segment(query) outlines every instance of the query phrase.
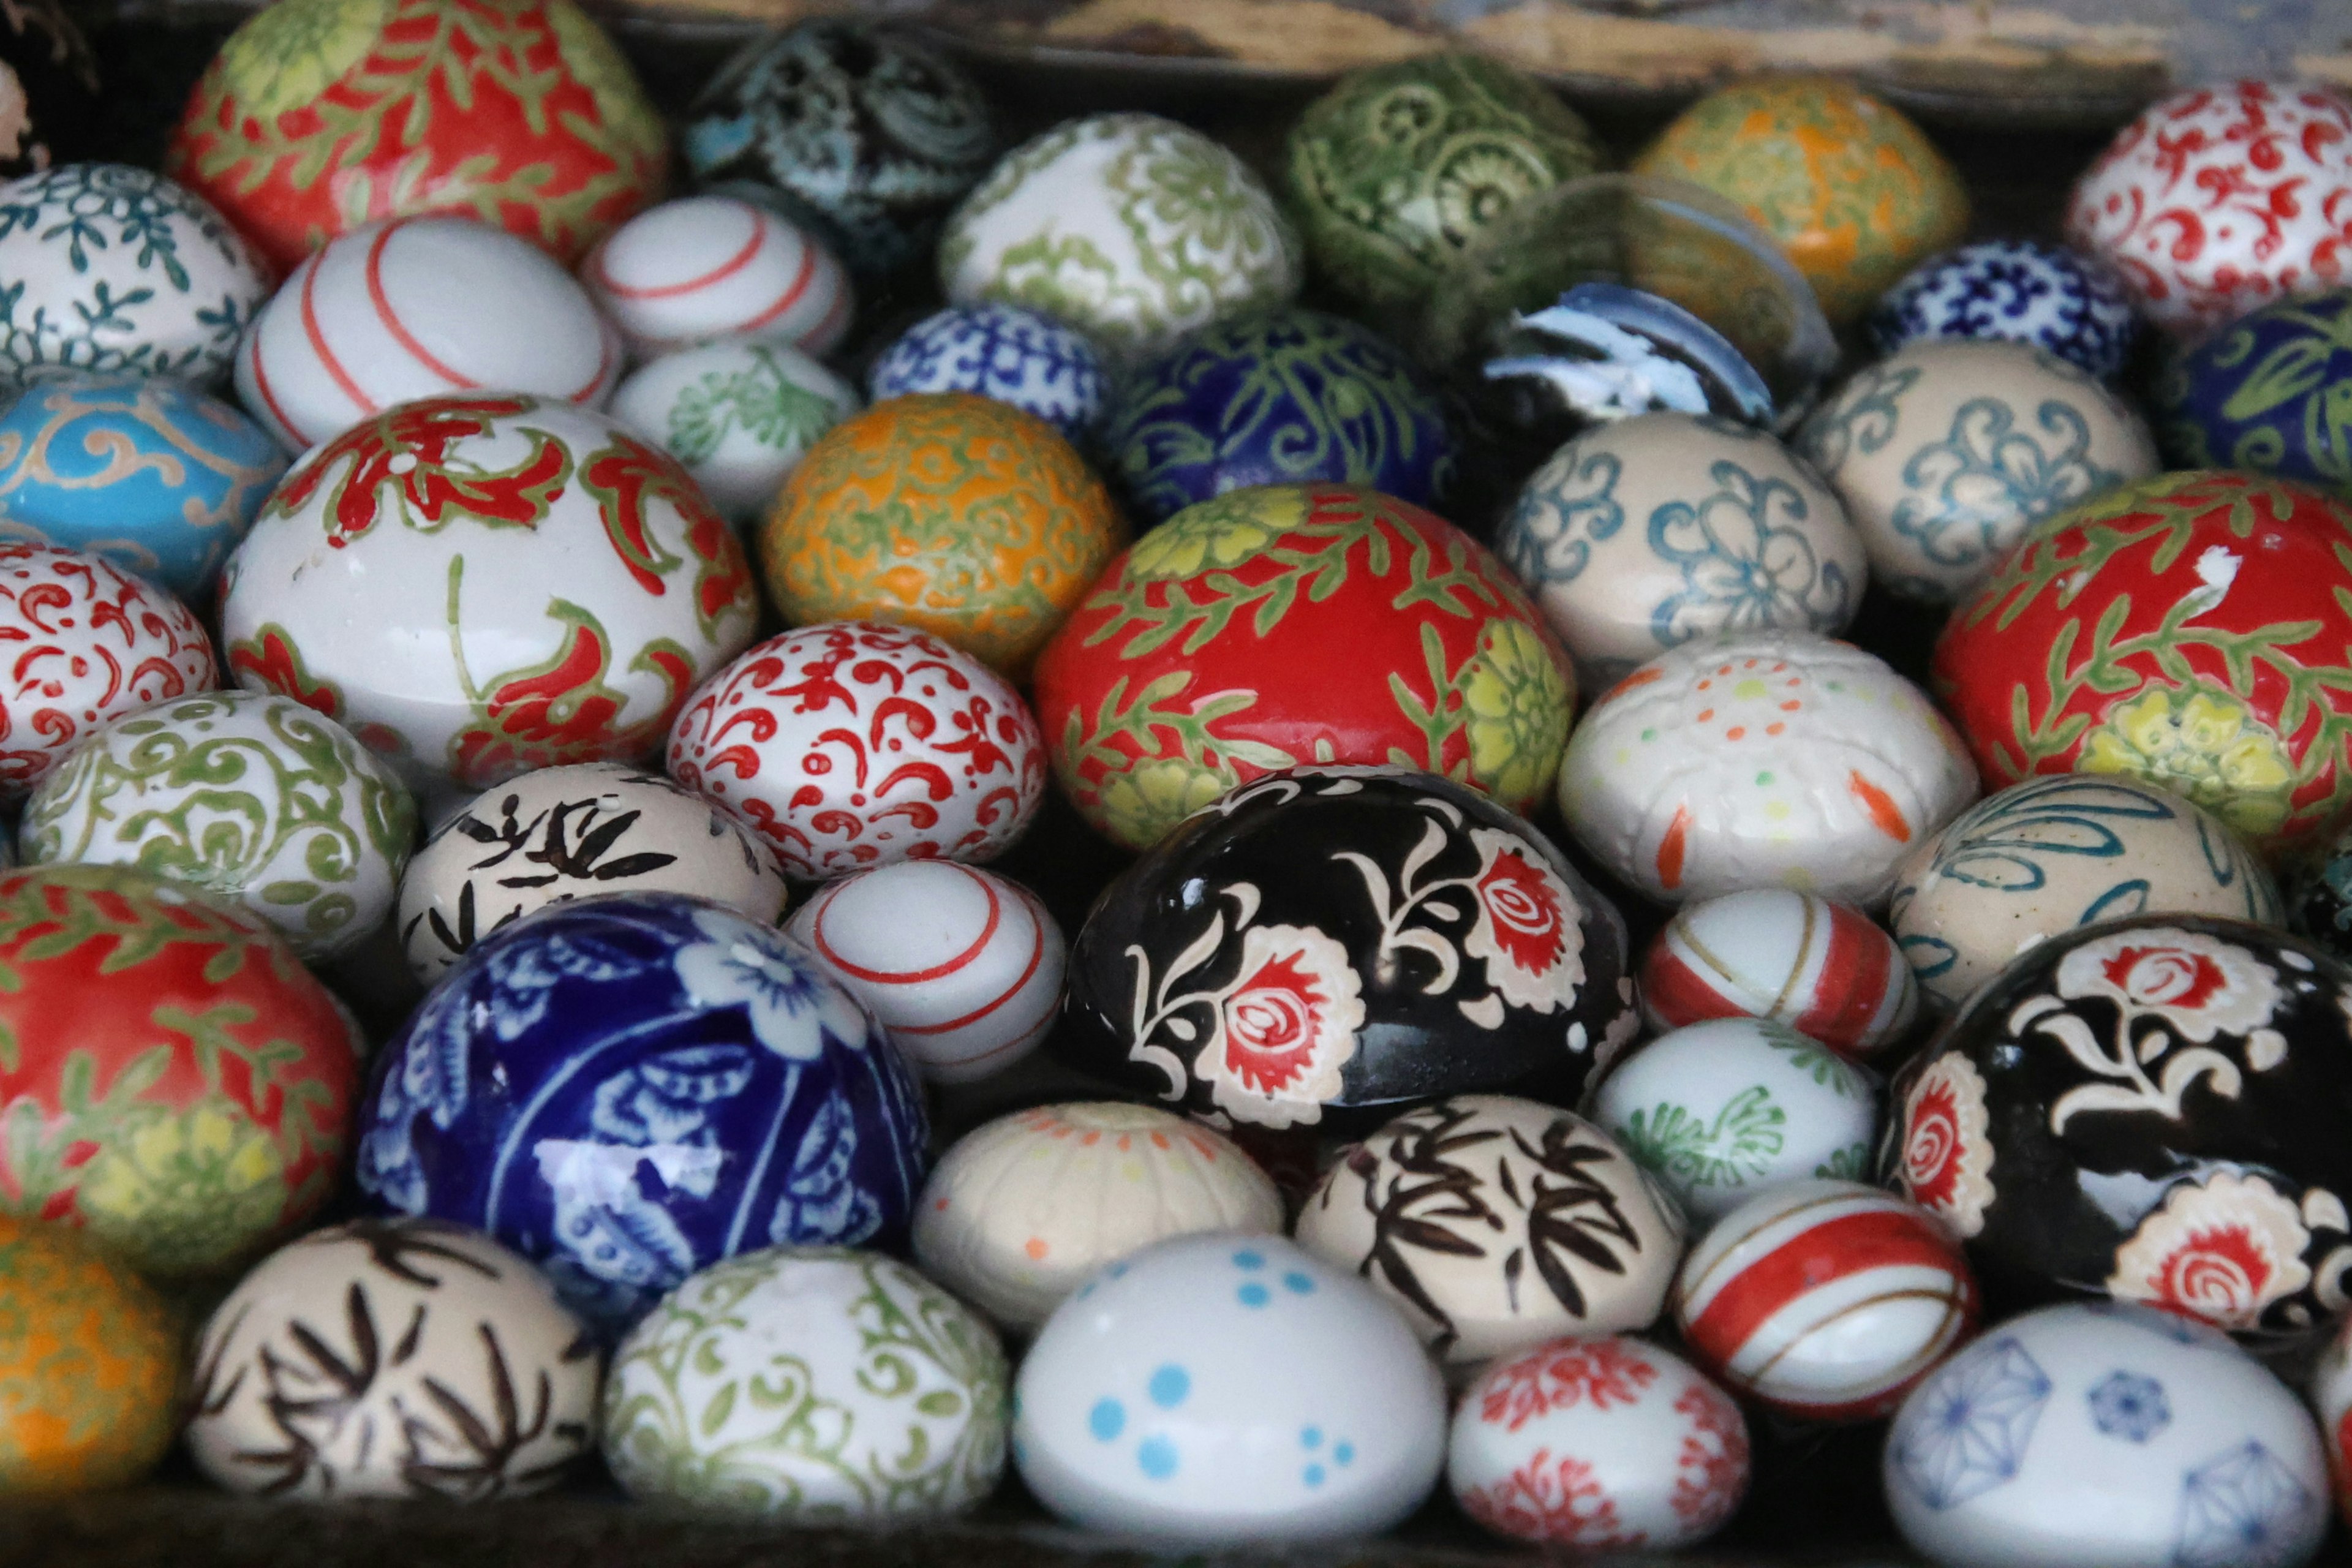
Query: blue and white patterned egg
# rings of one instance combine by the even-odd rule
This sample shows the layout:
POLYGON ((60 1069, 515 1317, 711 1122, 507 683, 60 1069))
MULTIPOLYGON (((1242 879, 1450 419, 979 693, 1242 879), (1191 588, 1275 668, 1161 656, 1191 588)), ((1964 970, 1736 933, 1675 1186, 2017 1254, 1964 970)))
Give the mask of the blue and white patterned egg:
POLYGON ((966 392, 1004 402, 1047 421, 1074 441, 1084 438, 1103 417, 1106 381, 1100 355, 1087 335, 1032 310, 1004 304, 985 303, 945 309, 913 325, 884 352, 869 371, 868 388, 874 401, 917 393, 966 392))
POLYGON ((2033 344, 2100 377, 2112 377, 2123 368, 2138 325, 2122 284, 2104 265, 2063 247, 2034 240, 1992 239, 1972 243, 1927 260, 1884 295, 1868 325, 1883 354, 1924 339, 1957 338, 2019 341, 2033 344))

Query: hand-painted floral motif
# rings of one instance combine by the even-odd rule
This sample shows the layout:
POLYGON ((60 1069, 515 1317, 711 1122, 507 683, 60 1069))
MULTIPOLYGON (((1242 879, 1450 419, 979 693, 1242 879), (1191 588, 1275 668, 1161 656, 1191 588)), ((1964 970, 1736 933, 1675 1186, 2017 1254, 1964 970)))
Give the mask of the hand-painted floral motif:
POLYGON ((1244 1121, 1276 1126, 1317 1119, 1321 1101, 1340 1091, 1342 1067, 1354 1053, 1364 1017, 1359 981, 1341 945, 1314 930, 1278 925, 1253 927, 1244 932, 1240 964, 1232 985, 1215 999, 1210 1037, 1193 1061, 1193 1071, 1210 1086, 1213 1104, 1244 1121))
POLYGON ((1923 263, 1885 295, 1870 317, 1870 330, 1881 354, 1893 355, 1914 342, 1942 339, 1998 340, 2029 342, 2102 379, 2121 373, 2139 323, 2117 275, 2106 265, 2059 246, 2032 239, 1986 239, 1966 245, 1923 263))
POLYGON ((1718 634, 1792 626, 1841 628, 1853 616, 1854 587, 1836 563, 1822 563, 1801 525, 1808 516, 1805 500, 1791 485, 1721 461, 1709 469, 1717 490, 1697 503, 1672 502, 1651 512, 1647 540, 1654 553, 1680 569, 1685 585, 1651 613, 1655 638, 1662 647, 1718 634))
POLYGON ((2158 689, 2115 706, 2083 744, 2077 766, 2086 773, 2126 773, 2160 783, 2215 812, 2233 827, 2255 838, 2276 832, 2288 818, 2295 773, 2277 735, 2230 691, 2209 689, 2158 689))
POLYGON ((1906 1195, 1937 1215, 1963 1240, 1982 1231, 1985 1209, 1995 1195, 1990 1177, 1995 1157, 1989 1140, 1984 1079, 1966 1056, 1952 1054, 1935 1058, 1912 1084, 1905 1099, 1904 1135, 1897 1174, 1906 1195))
POLYGON ((1616 1507, 1585 1460, 1565 1455, 1555 1460, 1549 1448, 1538 1448, 1522 1468, 1494 1484, 1459 1493, 1461 1504, 1473 1519, 1497 1533, 1591 1551, 1641 1546, 1647 1540, 1644 1531, 1625 1530, 1618 1519, 1616 1507))
POLYGON ((2223 1173, 2173 1186, 2116 1255, 2114 1273, 2105 1283, 2115 1298, 2145 1302, 2232 1330, 2253 1328, 2271 1303, 2305 1289, 2313 1276, 2302 1257, 2310 1240, 2296 1205, 2261 1176, 2223 1173))
POLYGON ((1712 1532, 1731 1516, 1746 1491, 1749 1472, 1749 1446, 1746 1426, 1736 1404, 1717 1388, 1696 1382, 1677 1398, 1674 1409, 1688 1417, 1696 1430, 1684 1439, 1672 1505, 1694 1535, 1712 1532))
POLYGON ((2155 390, 2159 433, 2177 467, 2221 467, 2268 473, 2352 497, 2352 403, 2340 389, 2352 380, 2352 288, 2341 287, 2273 304, 2235 321, 2223 331, 2171 360, 2155 390))
POLYGON ((1085 335, 1034 311, 1009 305, 992 303, 949 308, 919 321, 881 353, 868 374, 868 390, 874 401, 924 392, 965 392, 1001 400, 1050 423, 1074 443, 1087 438, 1104 414, 1107 384, 1100 355, 1085 335))
POLYGON ((0 1216, 0 1394, 8 1416, 0 1426, 0 1488, 13 1497, 52 1496, 119 1487, 139 1480, 171 1447, 177 1417, 183 1330, 162 1297, 110 1252, 62 1226, 0 1216))
POLYGON ((1615 1405, 1630 1405, 1658 1377, 1657 1367, 1629 1349, 1627 1342, 1615 1336, 1554 1342, 1488 1374, 1481 1380, 1480 1420, 1517 1431, 1528 1421, 1556 1409, 1588 1404, 1595 1410, 1605 1410, 1615 1405))

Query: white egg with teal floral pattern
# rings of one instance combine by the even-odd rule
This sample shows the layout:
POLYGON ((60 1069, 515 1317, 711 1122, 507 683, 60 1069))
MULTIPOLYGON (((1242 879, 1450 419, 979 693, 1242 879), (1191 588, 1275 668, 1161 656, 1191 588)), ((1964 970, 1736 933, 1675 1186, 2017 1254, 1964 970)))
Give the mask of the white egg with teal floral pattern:
POLYGON ((661 354, 630 374, 616 390, 609 410, 616 419, 678 459, 718 509, 737 522, 751 519, 772 502, 806 449, 830 427, 863 405, 854 387, 808 355, 785 344, 734 340, 661 354))

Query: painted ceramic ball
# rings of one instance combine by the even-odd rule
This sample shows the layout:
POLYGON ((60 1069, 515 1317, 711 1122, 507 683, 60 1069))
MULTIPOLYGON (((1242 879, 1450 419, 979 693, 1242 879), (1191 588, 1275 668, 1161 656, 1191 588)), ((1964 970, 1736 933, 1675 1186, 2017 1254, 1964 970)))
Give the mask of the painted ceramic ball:
POLYGON ((106 721, 153 705, 211 689, 219 679, 211 641, 194 615, 173 595, 92 554, 47 545, 0 542, 0 642, 10 646, 6 679, 0 679, 0 789, 13 795, 36 784, 79 742, 106 721))
POLYGON ((218 205, 279 268, 288 268, 333 237, 376 219, 447 211, 482 215, 569 262, 614 226, 659 195, 667 169, 667 133, 623 54, 573 0, 517 0, 489 7, 457 0, 289 0, 255 14, 231 36, 194 88, 166 151, 165 169, 218 205))
POLYGON ((1509 432, 1554 447, 1595 424, 1657 412, 1707 415, 1767 427, 1776 417, 1773 389, 1722 331, 1671 299, 1614 282, 1578 282, 1541 309, 1517 310, 1492 324, 1476 371, 1489 410, 1509 432))
POLYGON ((756 598, 743 548, 677 463, 598 413, 522 395, 487 393, 401 404, 310 453, 279 486, 224 574, 221 614, 228 662, 240 685, 291 696, 342 722, 419 788, 478 790, 533 768, 583 761, 638 759, 654 751, 694 686, 751 642, 756 598))
POLYGON ((20 0, 0 20, 0 179, 11 179, 80 159, 101 124, 103 99, 98 63, 79 25, 58 0, 20 0))
POLYGON ((2164 331, 2186 337, 2210 331, 2266 303, 2346 281, 2340 214, 2352 195, 2352 93, 2319 83, 2242 79, 2185 89, 2151 105, 2118 134, 2075 185, 2064 219, 2068 242, 2117 269, 2137 310, 2164 331))
POLYGON ((615 418, 680 461, 711 503, 732 521, 748 521, 772 504, 794 467, 824 431, 858 410, 861 402, 851 385, 806 354, 780 343, 729 341, 663 354, 627 376, 614 393, 610 410, 615 418))
POLYGON ((1105 573, 1038 661, 1035 693, 1057 780, 1083 817, 1125 847, 1144 849, 1223 792, 1273 770, 1318 763, 1420 767, 1473 784, 1512 811, 1529 811, 1549 786, 1574 709, 1571 662, 1508 573, 1482 544, 1442 519, 1402 501, 1361 489, 1284 485, 1235 491, 1188 509, 1150 531, 1105 573))
POLYGON ((8 320, 0 325, 0 385, 9 388, 75 371, 167 376, 208 388, 224 378, 242 333, 269 291, 265 268, 236 232, 200 195, 146 170, 121 163, 64 164, 0 185, 0 274, 12 279, 8 320))
POLYGON ((2286 901, 2291 929, 2348 959, 2352 959, 2352 826, 2347 826, 2322 848, 2316 850, 2299 865, 2288 887, 2286 901))
POLYGON ((681 148, 693 176, 706 187, 741 184, 777 203, 797 219, 817 225, 854 270, 861 274, 887 273, 927 256, 948 209, 984 175, 1000 148, 992 116, 979 87, 956 62, 903 34, 840 19, 812 20, 749 44, 703 89, 688 115, 681 148))
POLYGON ((2275 927, 2285 923, 2279 891, 2270 873, 2226 824, 2181 795, 2129 776, 2075 773, 2034 778, 1992 794, 1919 845, 1899 868, 1889 921, 1923 992, 1938 1010, 1956 1007, 2015 958, 2053 936, 2105 920, 2164 913, 2223 916, 2275 927))
POLYGON ((2352 1518, 2352 1321, 2337 1329, 2313 1375, 2309 1392, 2319 1420, 2323 1442, 2328 1452, 2337 1509, 2352 1518))
POLYGON ((1761 77, 1717 89, 1680 114, 1633 165, 1636 173, 1688 180, 1727 198, 1780 241, 1834 323, 1851 323, 1918 261, 1954 244, 1968 228, 1968 193, 1956 170, 1915 123, 1887 103, 1850 82, 1828 76, 1761 77))
POLYGON ((1940 605, 1959 598, 1990 574, 1998 560, 2039 521, 2158 471, 2157 453, 2145 425, 2130 405, 2085 371, 2031 344, 1928 339, 1860 371, 1805 422, 1797 445, 1841 498, 1867 550, 1873 579, 1901 595, 1940 605))
POLYGON ((1106 1266, 1169 1237, 1208 1232, 1280 1235, 1285 1227, 1284 1204, 1273 1181, 1233 1142, 1193 1121, 1147 1107, 1107 1100, 1045 1106, 1003 1116, 964 1135, 941 1157, 921 1195, 913 1222, 912 1247, 920 1267, 1009 1331, 1026 1333, 1040 1326, 1056 1305, 1106 1266))
POLYGON ((443 823, 410 861, 399 889, 397 930, 411 973, 426 987, 485 938, 544 906, 606 893, 653 891, 696 895, 729 907, 762 924, 775 922, 786 901, 786 884, 773 855, 755 836, 706 800, 659 774, 615 763, 590 763, 535 770, 478 795, 443 823))
POLYGON ((2175 467, 2224 468, 2271 474, 2352 497, 2352 287, 2337 287, 2258 309, 2173 358, 2155 390, 2157 430, 2175 467))
POLYGON ((892 398, 834 426, 803 456, 760 530, 759 552, 771 598, 790 623, 876 618, 919 626, 1017 679, 1123 542, 1126 530, 1104 487, 1068 442, 1045 422, 994 399, 953 392, 892 398))
POLYGON ((1785 888, 1757 888, 1694 901, 1680 909, 1645 951, 1637 977, 1643 1014, 1651 1028, 1663 1032, 1720 1017, 1771 1020, 1849 1058, 1866 1058, 1904 1036, 1916 1016, 1919 993, 1895 940, 1856 908, 1785 888))
POLYGON ((26 863, 122 864, 193 885, 270 923, 305 960, 337 957, 368 940, 390 914, 415 835, 416 815, 408 792, 389 766, 332 720, 287 697, 247 691, 219 691, 184 698, 112 720, 91 733, 45 775, 26 804, 17 838, 26 863))
POLYGON ((822 357, 839 343, 855 316, 855 296, 841 264, 818 239, 765 206, 739 197, 709 195, 667 202, 634 216, 596 247, 581 266, 581 279, 639 358, 720 340, 774 342, 822 357))
POLYGON ((163 1299, 110 1252, 70 1229, 29 1219, 0 1216, 0 1381, 8 1392, 0 1404, 0 1495, 18 1497, 110 1489, 138 1480, 163 1457, 174 1439, 183 1359, 181 1328, 163 1299))
POLYGON ((1441 401, 1410 359, 1369 328, 1323 312, 1288 308, 1215 323, 1123 378, 1102 438, 1140 521, 1152 523, 1229 490, 1264 485, 1322 482, 1362 486, 1420 507, 1436 504, 1451 488, 1459 454, 1441 401))
POLYGON ((1307 108, 1289 134, 1284 161, 1289 203, 1319 273, 1353 300, 1374 309, 1416 304, 1438 286, 1460 254, 1525 198, 1601 169, 1605 156, 1585 122, 1544 85, 1508 65, 1476 54, 1449 53, 1412 58, 1352 73, 1307 108))
POLYGON ((297 1226, 328 1196, 344 1157, 363 1042, 352 1017, 267 923, 209 901, 195 889, 122 866, 46 866, 0 875, 0 958, 16 982, 0 998, 0 1026, 14 1045, 0 1096, 26 1108, 0 1132, 0 1149, 14 1177, 5 1207, 17 1215, 79 1225, 151 1277, 201 1278, 228 1272, 297 1226))
POLYGON ((1108 380, 1100 353, 1084 334, 1030 310, 997 303, 947 307, 916 323, 886 348, 868 374, 868 390, 875 402, 916 393, 963 392, 997 399, 1046 421, 1074 443, 1085 442, 1104 416, 1108 380))
POLYGON ((0 413, 0 535, 87 551, 193 601, 209 596, 226 555, 246 533, 288 461, 269 434, 232 406, 177 381, 116 373, 83 374, 37 383, 0 413))
POLYGON ((1066 121, 1006 154, 948 219, 939 251, 940 284, 950 303, 962 306, 990 300, 1028 307, 1086 332, 1111 354, 1129 362, 1158 353, 1194 329, 1250 308, 1286 304, 1301 286, 1301 250, 1295 232, 1257 175, 1232 153, 1199 132, 1152 114, 1112 113, 1066 121))
POLYGON ((2337 1130, 2352 1106, 2352 1059, 2346 1051, 2352 968, 2315 945, 2245 921, 2153 914, 2068 932, 2042 942, 1979 990, 1895 1084, 1899 1117, 1885 1152, 1890 1173, 1963 1241, 1986 1282, 2011 1303, 2088 1295, 2142 1301, 2248 1334, 2297 1334, 2345 1310, 2352 1238, 2344 1199, 2352 1163, 2337 1130))
POLYGON ((1528 586, 1548 622, 1570 649, 1588 691, 1603 691, 1664 650, 1732 633, 1780 627, 1836 635, 1854 618, 1869 575, 1864 542, 1834 493, 1769 433, 1709 416, 1665 412, 1642 415, 1592 429, 1562 446, 1528 480, 1496 534, 1496 551, 1528 586))
POLYGON ((1784 887, 1870 908, 1885 900, 1903 854, 1975 799, 1978 777, 1958 738, 1924 693, 1871 653, 1809 633, 1740 634, 1683 646, 1642 666, 1597 702, 1572 736, 1559 775, 1560 810, 1579 843, 1612 872, 1653 899, 1672 904, 1761 887, 1784 887))
POLYGON ((451 1220, 486 1231, 545 1268, 565 1301, 607 1331, 624 1329, 691 1273, 740 1251, 773 1245, 901 1240, 926 1166, 926 1116, 915 1075, 865 1010, 775 928, 705 900, 667 893, 631 893, 553 905, 485 939, 448 971, 378 1060, 359 1127, 358 1185, 383 1210, 451 1220))
POLYGON ((2235 471, 2168 473, 2115 491, 2046 521, 1954 609, 1934 649, 1933 684, 1990 784, 2004 785, 2041 773, 2132 774, 2181 794, 2214 813, 2269 858, 2323 837, 2352 805, 2352 770, 2344 755, 2352 710, 2352 505, 2296 486, 2235 471))
POLYGON ((990 860, 1008 847, 1033 820, 1045 793, 1044 743, 1026 703, 1010 683, 971 656, 918 630, 877 622, 830 622, 778 635, 746 652, 692 695, 669 735, 668 772, 759 835, 789 874, 812 881, 907 859, 990 860))
POLYGON ((1424 773, 1353 767, 1306 767, 1269 775, 1217 799, 1123 872, 1100 896, 1073 945, 1064 1022, 1048 1045, 1076 1068, 1220 1124, 1368 1131, 1399 1110, 1440 1094, 1516 1091, 1572 1104, 1586 1077, 1637 1031, 1622 918, 1536 830, 1473 790, 1424 773))
POLYGON ((477 1231, 431 1219, 360 1219, 308 1235, 270 1255, 213 1310, 195 1348, 187 1447, 205 1477, 232 1492, 326 1500, 383 1497, 471 1503, 527 1495, 558 1485, 593 1447, 601 1367, 596 1340, 527 1260, 477 1231))
POLYGON ((2010 341, 2029 343, 2103 379, 2120 374, 2137 331, 2138 321, 2118 275, 2107 265, 2070 248, 2033 239, 1987 239, 1968 244, 1921 263, 1885 295, 1869 318, 1869 329, 1881 354, 1891 355, 1916 342, 1939 340, 2010 341))

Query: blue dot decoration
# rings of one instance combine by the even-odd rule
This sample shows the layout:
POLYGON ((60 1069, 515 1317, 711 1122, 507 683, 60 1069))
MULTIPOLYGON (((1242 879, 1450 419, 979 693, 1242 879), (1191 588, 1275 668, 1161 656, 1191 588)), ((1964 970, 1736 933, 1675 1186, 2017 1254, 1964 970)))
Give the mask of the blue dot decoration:
POLYGON ((1300 1440, 1302 1447, 1310 1450, 1318 1447, 1323 1440, 1323 1433, 1319 1427, 1308 1426, 1302 1431, 1300 1440))
POLYGON ((1304 1295, 1312 1293, 1316 1288, 1314 1280, 1307 1275, 1295 1270, 1285 1274, 1283 1280, 1284 1287, 1294 1294, 1304 1295))
POLYGON ((1238 1299, 1244 1307, 1257 1309, 1265 1307, 1271 1300, 1271 1293, 1264 1285, 1250 1281, 1240 1287, 1237 1292, 1238 1299))
POLYGON ((1156 1369, 1148 1384, 1148 1392, 1152 1403, 1162 1408, 1173 1408, 1185 1399, 1190 1390, 1190 1376, 1181 1366, 1168 1364, 1156 1369))
POLYGON ((1351 1444, 1343 1442, 1336 1446, 1333 1454, 1334 1461, 1343 1467, 1351 1463, 1356 1452, 1351 1444))
POLYGON ((1256 1270, 1265 1268, 1264 1255, 1253 1250, 1242 1250, 1233 1254, 1233 1262, 1238 1268, 1244 1270, 1256 1270))
POLYGON ((1178 1467, 1178 1454, 1173 1443, 1164 1436, 1155 1436, 1145 1440, 1138 1449, 1138 1461, 1144 1474, 1151 1479, 1166 1479, 1174 1474, 1178 1467))
POLYGON ((1326 1479, 1326 1471, 1320 1464, 1310 1464, 1305 1468, 1304 1478, 1306 1485, 1311 1488, 1320 1487, 1326 1479))
POLYGON ((1089 1413, 1088 1421, 1089 1429, 1097 1440, 1108 1442, 1118 1438, 1125 1427, 1125 1411, 1119 1400, 1106 1396, 1096 1403, 1089 1413))

